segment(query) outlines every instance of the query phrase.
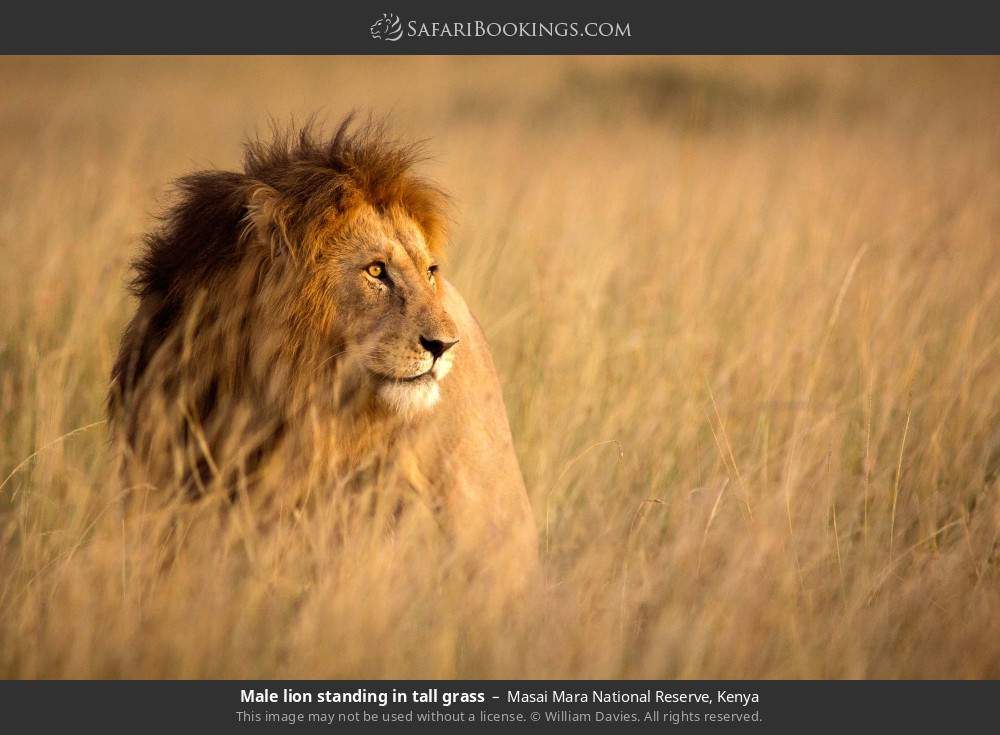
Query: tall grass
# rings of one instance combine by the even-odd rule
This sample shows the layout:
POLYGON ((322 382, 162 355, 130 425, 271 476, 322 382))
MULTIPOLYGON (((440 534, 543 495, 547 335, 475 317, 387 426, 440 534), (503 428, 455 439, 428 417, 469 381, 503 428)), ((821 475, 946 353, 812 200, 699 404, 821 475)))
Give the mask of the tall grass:
POLYGON ((0 171, 0 675, 16 677, 1000 677, 1000 67, 993 59, 677 59, 421 58, 0 59, 0 171), (123 488, 102 421, 107 374, 131 305, 124 288, 128 260, 165 199, 166 182, 192 168, 236 165, 241 139, 277 119, 323 111, 332 118, 356 106, 392 112, 402 134, 429 138, 436 158, 427 169, 455 195, 457 220, 447 272, 476 311, 492 345, 540 535, 542 578, 531 588, 468 577, 457 557, 403 530, 334 537, 336 500, 267 528, 180 505, 122 509, 123 488))

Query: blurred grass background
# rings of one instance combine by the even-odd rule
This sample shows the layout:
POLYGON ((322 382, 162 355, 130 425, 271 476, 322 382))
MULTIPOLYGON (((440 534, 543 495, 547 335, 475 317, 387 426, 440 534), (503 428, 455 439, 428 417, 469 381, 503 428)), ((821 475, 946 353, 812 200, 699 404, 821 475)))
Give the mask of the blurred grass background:
POLYGON ((212 57, 14 58, 0 58, 0 479, 0 675, 11 677, 1000 677, 1000 64, 992 58, 212 57), (123 285, 140 237, 169 200, 169 181, 196 168, 238 166, 241 141, 277 120, 336 119, 353 108, 389 114, 401 136, 429 140, 428 172, 454 195, 456 220, 447 270, 479 317, 494 349, 518 451, 540 531, 544 581, 527 593, 468 582, 447 557, 429 556, 403 538, 332 542, 321 519, 298 518, 270 535, 186 525, 169 566, 146 517, 118 512, 122 488, 107 449, 102 404, 117 340, 132 307, 123 285))

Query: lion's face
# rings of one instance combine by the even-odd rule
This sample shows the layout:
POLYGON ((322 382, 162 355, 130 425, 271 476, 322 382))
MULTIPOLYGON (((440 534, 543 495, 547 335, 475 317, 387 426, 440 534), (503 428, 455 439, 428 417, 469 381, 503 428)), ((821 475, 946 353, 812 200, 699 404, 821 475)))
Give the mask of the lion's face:
POLYGON ((402 416, 412 416, 433 407, 440 400, 440 383, 451 369, 459 336, 454 321, 444 309, 436 259, 430 253, 421 230, 413 220, 398 209, 382 215, 366 205, 355 210, 349 219, 322 235, 308 299, 328 299, 333 346, 337 348, 338 363, 369 385, 383 405, 402 416))
POLYGON ((370 33, 373 39, 381 40, 386 28, 388 21, 388 15, 385 15, 370 26, 370 33))

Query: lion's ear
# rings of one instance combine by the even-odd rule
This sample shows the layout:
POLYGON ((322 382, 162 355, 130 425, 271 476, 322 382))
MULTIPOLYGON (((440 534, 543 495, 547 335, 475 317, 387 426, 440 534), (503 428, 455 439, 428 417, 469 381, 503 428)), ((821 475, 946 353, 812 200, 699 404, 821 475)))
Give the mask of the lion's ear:
POLYGON ((290 251, 290 242, 288 237, 285 208, 283 207, 280 194, 273 188, 265 184, 256 184, 250 189, 247 199, 247 217, 248 225, 262 242, 269 244, 273 255, 279 255, 290 251))

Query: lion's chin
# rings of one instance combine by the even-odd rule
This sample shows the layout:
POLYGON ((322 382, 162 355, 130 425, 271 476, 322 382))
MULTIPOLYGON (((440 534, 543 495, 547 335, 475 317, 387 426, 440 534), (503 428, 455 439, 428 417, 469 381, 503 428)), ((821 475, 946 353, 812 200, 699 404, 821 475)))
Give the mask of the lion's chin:
POLYGON ((388 380, 381 382, 377 389, 378 399, 393 412, 405 418, 411 418, 434 407, 440 401, 440 388, 437 380, 431 374, 427 374, 411 380, 401 381, 388 380))

